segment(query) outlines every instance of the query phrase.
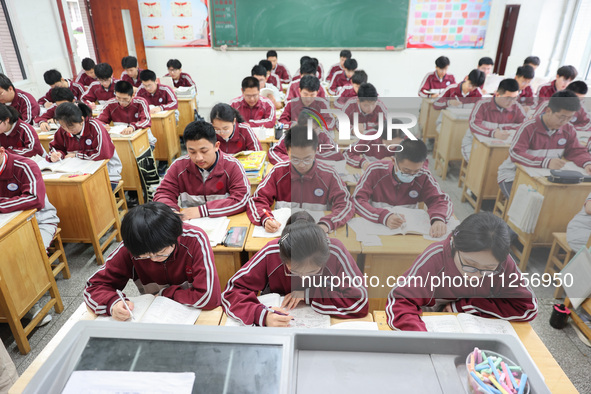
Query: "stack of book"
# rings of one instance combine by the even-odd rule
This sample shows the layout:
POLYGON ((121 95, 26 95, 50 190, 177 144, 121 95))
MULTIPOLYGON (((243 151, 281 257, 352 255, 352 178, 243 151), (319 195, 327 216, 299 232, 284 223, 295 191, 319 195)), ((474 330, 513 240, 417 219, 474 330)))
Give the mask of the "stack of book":
POLYGON ((266 159, 267 153, 263 151, 252 151, 250 152, 241 152, 235 155, 242 165, 250 182, 260 182, 263 178, 266 166, 266 159))

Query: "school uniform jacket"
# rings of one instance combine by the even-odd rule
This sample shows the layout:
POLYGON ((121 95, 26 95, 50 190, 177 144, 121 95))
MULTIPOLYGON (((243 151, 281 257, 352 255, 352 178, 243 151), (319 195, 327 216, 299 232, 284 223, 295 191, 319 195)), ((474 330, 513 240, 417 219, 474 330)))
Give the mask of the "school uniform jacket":
POLYGON ((351 84, 351 79, 346 77, 344 70, 341 70, 334 73, 332 78, 330 81, 328 92, 332 95, 335 96, 339 95, 341 90, 343 87, 351 84))
POLYGON ((327 75, 326 78, 327 81, 331 81, 332 78, 335 73, 339 71, 342 71, 343 69, 340 64, 341 63, 337 63, 331 66, 327 75))
POLYGON ((250 185, 242 165, 233 157, 222 152, 218 151, 218 158, 212 170, 203 172, 192 162, 188 155, 178 158, 170 167, 155 194, 154 201, 162 202, 177 210, 185 208, 198 206, 201 217, 208 217, 231 216, 245 211, 250 191, 250 185))
POLYGON ((450 74, 446 74, 440 79, 437 74, 437 71, 433 71, 435 72, 428 73, 424 78, 420 86, 421 86, 418 93, 418 97, 429 97, 431 94, 426 92, 433 89, 446 89, 451 85, 455 84, 455 77, 450 74))
POLYGON ((6 159, 0 167, 0 214, 10 213, 16 211, 34 209, 38 210, 35 214, 37 220, 39 224, 57 227, 59 220, 56 209, 49 201, 46 194, 46 189, 39 166, 32 160, 6 151, 6 159))
POLYGON ((361 168, 365 161, 370 161, 369 156, 379 161, 388 158, 392 158, 395 154, 395 150, 399 150, 399 148, 390 148, 394 151, 389 151, 388 148, 381 139, 376 139, 378 140, 368 141, 360 140, 344 151, 343 154, 347 164, 356 168, 361 168), (364 145, 369 147, 367 152, 358 152, 355 147, 364 145))
POLYGON ((331 231, 342 226, 352 218, 355 212, 347 187, 334 168, 320 161, 316 160, 309 172, 303 175, 298 172, 290 163, 281 163, 275 166, 257 188, 247 205, 247 215, 253 224, 263 226, 268 217, 263 213, 264 208, 271 215, 271 206, 275 203, 275 209, 286 207, 294 209, 318 211, 331 211, 331 213, 320 219, 319 223, 325 224, 331 231))
POLYGON ((448 86, 441 96, 433 103, 433 107, 437 110, 442 110, 448 108, 448 100, 452 98, 456 98, 464 104, 471 104, 476 102, 478 98, 482 97, 482 93, 480 88, 474 90, 470 92, 466 95, 463 94, 462 89, 462 85, 464 82, 459 83, 448 86))
POLYGON ((387 127, 386 117, 388 112, 386 107, 382 101, 378 99, 377 104, 371 113, 367 114, 362 111, 359 105, 359 100, 349 100, 343 108, 342 111, 349 117, 351 128, 353 128, 354 122, 354 114, 358 113, 358 125, 364 124, 365 128, 365 132, 372 130, 378 130, 379 126, 379 118, 382 118, 383 129, 387 127))
POLYGON ((75 82, 82 86, 86 89, 87 88, 94 82, 98 80, 96 78, 92 78, 86 74, 84 70, 78 74, 78 75, 75 80, 75 82))
MULTIPOLYGON (((323 80, 324 70, 323 65, 320 63, 319 62, 315 77, 316 76, 321 82, 323 80)), ((301 74, 301 68, 298 68, 295 73, 293 78, 291 80, 292 82, 301 79, 302 75, 301 74)))
POLYGON ((291 76, 289 72, 285 66, 283 64, 277 63, 275 67, 272 71, 274 73, 278 76, 281 82, 281 83, 286 84, 290 82, 291 80, 291 76))
POLYGON ((243 151, 261 151, 262 149, 259 139, 254 133, 250 126, 246 123, 236 123, 234 130, 228 141, 224 140, 221 136, 216 134, 217 139, 220 143, 220 150, 229 154, 234 154, 243 151))
POLYGON ((549 82, 544 84, 543 84, 538 87, 538 90, 536 96, 539 97, 543 97, 548 98, 552 97, 553 94, 557 92, 557 90, 555 84, 556 80, 553 80, 549 82))
MULTIPOLYGON (((591 131, 591 120, 587 111, 582 102, 581 107, 574 115, 570 122, 574 127, 577 132, 586 132, 591 131)), ((543 114, 548 106, 549 102, 548 100, 543 100, 536 109, 534 116, 539 116, 543 114)))
POLYGON ((335 124, 334 118, 329 113, 322 113, 322 109, 329 109, 329 105, 326 99, 316 98, 310 105, 306 106, 303 104, 301 97, 297 97, 287 103, 278 122, 285 125, 289 128, 295 125, 302 110, 306 108, 310 108, 320 113, 327 124, 327 129, 331 130, 335 124))
POLYGON ((548 168, 551 159, 563 157, 567 160, 572 161, 578 166, 583 168, 591 162, 591 154, 580 144, 574 127, 569 123, 556 130, 550 131, 543 122, 541 116, 536 116, 521 125, 509 149, 509 157, 499 166, 497 182, 511 182, 515 179, 516 163, 529 167, 548 168))
POLYGON ((112 79, 111 84, 108 89, 105 89, 98 80, 94 82, 88 87, 86 91, 81 98, 81 102, 82 101, 88 104, 100 101, 107 101, 111 100, 115 98, 115 94, 114 89, 115 85, 118 80, 112 79))
POLYGON ((45 152, 40 143, 38 135, 35 129, 30 125, 19 119, 15 123, 10 131, 6 133, 0 133, 0 145, 15 154, 26 157, 31 157, 37 155, 44 156, 45 152))
POLYGON ((116 290, 123 290, 130 279, 134 281, 141 294, 157 294, 174 300, 182 304, 195 308, 208 310, 213 309, 220 305, 221 296, 220 287, 212 250, 206 233, 200 228, 184 223, 182 235, 179 237, 173 254, 164 262, 157 262, 150 259, 137 259, 128 251, 123 242, 111 254, 100 269, 88 279, 83 295, 87 305, 96 315, 112 315, 113 304, 119 300, 116 290))
POLYGON ((140 73, 144 70, 138 68, 138 71, 137 78, 135 79, 128 75, 126 71, 122 71, 122 73, 120 77, 120 80, 126 81, 133 85, 134 87, 138 88, 142 85, 142 81, 139 77, 140 73))
POLYGON ((386 224, 388 218, 392 213, 388 208, 396 206, 415 206, 420 202, 424 202, 428 207, 427 211, 432 223, 437 219, 447 224, 453 213, 453 206, 448 195, 442 191, 438 183, 427 169, 421 168, 417 176, 410 184, 397 181, 394 176, 394 162, 376 162, 369 165, 363 174, 355 190, 353 197, 357 214, 372 222, 386 224))
POLYGON ((137 91, 137 96, 142 98, 146 100, 149 105, 157 106, 161 107, 163 111, 174 110, 178 109, 178 103, 176 95, 170 87, 165 85, 157 84, 157 89, 153 94, 149 93, 143 86, 137 91))
MULTIPOLYGON (((79 84, 68 79, 65 80, 69 83, 68 89, 73 93, 75 100, 80 100, 85 91, 84 87, 79 84)), ((51 89, 49 89, 45 95, 38 100, 38 105, 43 106, 48 102, 52 103, 54 102, 51 96, 51 89)))
MULTIPOLYGON (((196 85, 192 78, 191 78, 189 74, 182 72, 181 73, 178 80, 173 80, 173 84, 175 88, 184 87, 189 87, 193 86, 196 90, 196 85)), ((170 76, 169 72, 164 76, 169 77, 171 77, 170 76)))
POLYGON ((40 112, 40 108, 39 105, 32 95, 19 89, 14 88, 15 94, 12 102, 5 104, 11 106, 17 110, 20 114, 20 118, 26 123, 33 124, 34 118, 38 116, 40 112))
MULTIPOLYGON (((329 133, 322 131, 324 132, 317 133, 319 142, 316 153, 316 157, 321 160, 338 161, 344 160, 343 153, 338 148, 338 146, 329 133)), ((289 162, 289 158, 285 144, 285 135, 283 135, 278 143, 277 143, 269 149, 269 162, 274 165, 284 162, 289 162)))
POLYGON ((233 108, 237 109, 245 121, 252 127, 274 128, 276 121, 275 108, 273 103, 267 98, 263 96, 259 96, 259 99, 255 105, 251 108, 244 100, 244 96, 239 96, 231 101, 230 104, 233 108))
POLYGON ((278 76, 272 71, 269 76, 267 80, 267 83, 271 84, 277 88, 280 92, 282 89, 282 85, 278 76))
MULTIPOLYGON (((222 296, 222 307, 227 315, 247 325, 265 326, 267 312, 257 298, 258 291, 262 291, 284 295, 299 290, 304 292, 304 302, 318 313, 341 318, 357 318, 367 316, 368 310, 367 288, 363 287, 343 287, 332 290, 328 287, 303 288, 303 284, 294 277, 285 276, 284 267, 279 255, 278 238, 271 241, 262 249, 231 278, 222 296)), ((344 277, 346 282, 362 275, 355 261, 340 241, 333 238, 328 238, 330 255, 320 279, 333 276, 344 277)))
POLYGON ((508 285, 507 278, 522 274, 510 255, 502 264, 503 274, 505 278, 504 288, 501 280, 497 274, 492 279, 487 277, 479 285, 454 287, 442 286, 430 288, 430 277, 457 277, 464 276, 464 272, 458 272, 451 253, 451 234, 447 239, 431 244, 417 259, 404 275, 406 277, 419 277, 424 278, 426 282, 423 286, 412 281, 405 286, 395 286, 389 294, 386 307, 388 325, 393 329, 408 331, 426 331, 426 327, 420 316, 423 307, 433 307, 448 302, 454 312, 465 313, 488 318, 499 318, 511 321, 531 321, 536 317, 538 306, 536 296, 530 287, 523 286, 518 282, 512 286, 508 285))
POLYGON ((35 116, 34 122, 39 125, 44 122, 48 122, 50 119, 54 119, 57 106, 55 103, 52 106, 46 109, 45 113, 36 117, 35 116))
POLYGON ((352 83, 351 85, 347 85, 342 88, 340 96, 337 99, 334 103, 335 107, 341 109, 341 111, 352 98, 358 98, 357 94, 354 89, 352 83))
MULTIPOLYGON (((300 79, 293 81, 289 84, 288 93, 286 98, 286 102, 301 96, 299 89, 300 89, 300 85, 301 79, 300 79)), ((318 91, 317 97, 324 98, 326 97, 326 93, 324 89, 321 85, 318 91)))
POLYGON ((105 124, 116 123, 124 123, 136 130, 149 127, 151 126, 151 117, 148 103, 144 98, 136 96, 132 98, 131 103, 126 107, 121 106, 116 99, 109 100, 101 112, 97 119, 105 124))
POLYGON ((530 107, 534 105, 535 104, 535 100, 533 96, 533 92, 531 88, 531 86, 526 86, 524 89, 519 92, 519 96, 518 100, 521 105, 530 107))

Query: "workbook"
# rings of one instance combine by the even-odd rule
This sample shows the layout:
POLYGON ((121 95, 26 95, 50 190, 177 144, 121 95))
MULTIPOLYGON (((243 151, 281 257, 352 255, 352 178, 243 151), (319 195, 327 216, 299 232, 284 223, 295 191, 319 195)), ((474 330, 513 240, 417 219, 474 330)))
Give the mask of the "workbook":
POLYGON ((453 333, 499 334, 504 334, 511 335, 518 339, 520 339, 510 323, 506 320, 485 318, 465 313, 460 313, 457 315, 423 316, 421 318, 425 324, 428 332, 453 333))
POLYGON ((193 219, 186 221, 190 224, 198 227, 205 231, 208 237, 211 246, 214 247, 219 244, 221 244, 226 234, 230 220, 227 216, 213 218, 207 217, 193 219))
POLYGON ((74 157, 68 158, 55 162, 50 162, 38 155, 30 158, 37 163, 41 171, 60 173, 87 174, 93 174, 98 170, 103 163, 103 160, 96 161, 90 160, 86 160, 74 157))
MULTIPOLYGON (((128 297, 134 304, 133 312, 134 318, 127 321, 146 323, 179 324, 193 325, 196 321, 200 314, 201 310, 184 305, 164 296, 156 296, 150 294, 146 294, 136 297, 128 297)), ((116 321, 111 316, 100 316, 95 320, 107 320, 116 321)))

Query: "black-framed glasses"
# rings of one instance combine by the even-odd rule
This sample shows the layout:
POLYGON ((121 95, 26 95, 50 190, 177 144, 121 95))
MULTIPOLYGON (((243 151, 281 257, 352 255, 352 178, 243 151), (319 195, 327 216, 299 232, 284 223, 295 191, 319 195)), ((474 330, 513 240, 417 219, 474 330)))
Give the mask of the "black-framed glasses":
POLYGON ((495 270, 484 270, 477 268, 476 267, 464 264, 460 255, 458 251, 458 258, 463 271, 469 273, 474 273, 478 272, 484 276, 490 276, 498 274, 503 271, 502 270, 502 264, 499 264, 495 270))

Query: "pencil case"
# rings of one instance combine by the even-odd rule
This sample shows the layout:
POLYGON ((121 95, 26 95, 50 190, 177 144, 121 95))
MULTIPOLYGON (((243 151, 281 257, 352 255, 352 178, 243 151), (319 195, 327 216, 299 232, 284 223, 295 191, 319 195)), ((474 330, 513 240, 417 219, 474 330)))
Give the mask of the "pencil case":
POLYGON ((243 246, 247 231, 247 227, 231 227, 228 231, 226 235, 222 244, 227 247, 241 247, 243 246))

